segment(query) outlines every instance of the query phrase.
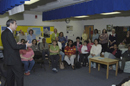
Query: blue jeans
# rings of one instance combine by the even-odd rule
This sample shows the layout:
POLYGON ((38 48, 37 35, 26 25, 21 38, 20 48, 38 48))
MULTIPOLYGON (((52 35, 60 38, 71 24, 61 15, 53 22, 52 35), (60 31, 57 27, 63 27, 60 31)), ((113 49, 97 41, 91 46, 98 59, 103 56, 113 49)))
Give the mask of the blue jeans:
POLYGON ((43 50, 42 52, 42 56, 44 60, 45 58, 45 54, 47 54, 49 58, 49 50, 43 50))
POLYGON ((28 73, 26 72, 31 71, 35 63, 35 61, 33 60, 31 61, 22 61, 22 62, 24 65, 25 73, 28 73))
POLYGON ((63 61, 64 60, 64 56, 65 56, 64 52, 60 51, 60 56, 61 54, 62 58, 61 60, 63 61))
MULTIPOLYGON (((92 57, 91 53, 88 57, 88 61, 89 63, 89 58, 98 57, 101 55, 99 54, 100 55, 96 55, 92 57)), ((96 67, 96 63, 92 63, 91 61, 91 67, 97 68, 96 67)))

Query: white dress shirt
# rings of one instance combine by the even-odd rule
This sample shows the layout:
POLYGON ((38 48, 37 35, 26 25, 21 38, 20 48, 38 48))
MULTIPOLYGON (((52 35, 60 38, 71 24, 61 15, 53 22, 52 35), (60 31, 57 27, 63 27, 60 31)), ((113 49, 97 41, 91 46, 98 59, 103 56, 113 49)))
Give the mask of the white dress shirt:
POLYGON ((92 47, 90 51, 90 55, 91 54, 99 55, 101 52, 102 48, 100 44, 99 43, 96 47, 96 45, 92 45, 92 47))
POLYGON ((88 50, 87 46, 84 46, 84 44, 81 49, 81 52, 84 54, 86 54, 89 53, 84 51, 88 50))

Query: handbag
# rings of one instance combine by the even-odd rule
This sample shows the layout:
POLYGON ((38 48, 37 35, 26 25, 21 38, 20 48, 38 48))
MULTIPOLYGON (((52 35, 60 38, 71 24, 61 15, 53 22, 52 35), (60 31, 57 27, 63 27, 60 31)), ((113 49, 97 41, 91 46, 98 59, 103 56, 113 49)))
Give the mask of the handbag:
POLYGON ((60 62, 60 69, 64 69, 65 67, 64 68, 64 63, 62 62, 60 62))

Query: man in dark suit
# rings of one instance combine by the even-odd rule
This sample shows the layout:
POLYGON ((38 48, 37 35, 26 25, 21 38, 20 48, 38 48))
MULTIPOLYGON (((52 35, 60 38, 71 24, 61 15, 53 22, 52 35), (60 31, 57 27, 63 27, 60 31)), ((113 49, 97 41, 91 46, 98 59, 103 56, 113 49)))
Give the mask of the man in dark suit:
POLYGON ((15 31, 17 27, 17 25, 16 20, 12 19, 9 19, 6 23, 7 28, 5 29, 7 30, 3 31, 1 37, 4 50, 4 62, 6 66, 7 64, 7 86, 15 86, 15 79, 16 81, 17 86, 23 86, 23 79, 24 75, 22 67, 22 64, 19 52, 20 49, 26 49, 26 48, 31 46, 33 44, 26 43, 26 45, 22 45, 22 44, 18 42, 17 44, 16 42, 13 35, 13 31, 15 31))

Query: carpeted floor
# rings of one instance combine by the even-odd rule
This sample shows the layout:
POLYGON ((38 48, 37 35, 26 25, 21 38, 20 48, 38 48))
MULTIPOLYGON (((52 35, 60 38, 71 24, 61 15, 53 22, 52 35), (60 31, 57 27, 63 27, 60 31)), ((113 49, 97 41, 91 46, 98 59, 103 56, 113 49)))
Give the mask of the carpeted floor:
POLYGON ((96 67, 96 69, 93 69, 92 67, 91 74, 89 74, 88 67, 83 67, 79 69, 73 70, 70 68, 62 70, 60 70, 60 68, 58 73, 54 73, 52 72, 50 67, 47 64, 46 66, 46 72, 43 68, 39 68, 39 67, 35 69, 35 72, 33 72, 32 70, 31 75, 27 76, 24 77, 24 83, 25 85, 23 86, 111 86, 113 84, 117 84, 123 79, 129 76, 130 75, 125 73, 119 74, 117 75, 119 76, 115 76, 115 71, 111 70, 109 72, 109 79, 106 79, 106 69, 102 68, 101 69, 99 72, 96 67))

